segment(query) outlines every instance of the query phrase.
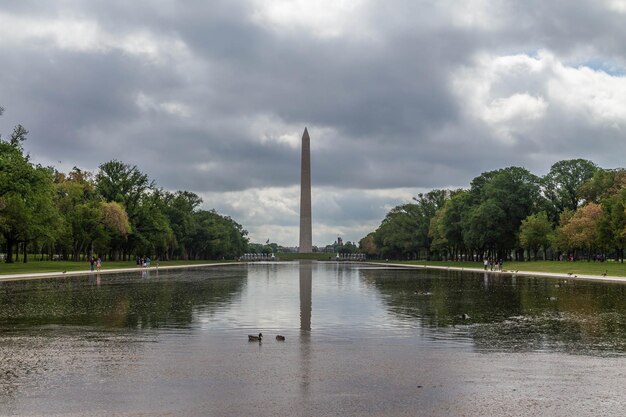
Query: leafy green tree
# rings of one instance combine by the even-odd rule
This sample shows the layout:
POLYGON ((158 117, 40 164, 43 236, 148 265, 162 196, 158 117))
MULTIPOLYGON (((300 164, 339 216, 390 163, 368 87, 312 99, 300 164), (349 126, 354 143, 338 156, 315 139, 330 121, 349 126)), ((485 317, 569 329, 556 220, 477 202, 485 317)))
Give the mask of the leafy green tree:
POLYGON ((437 211, 444 206, 447 200, 449 200, 453 192, 449 190, 437 189, 424 193, 418 194, 418 198, 414 198, 417 204, 418 214, 416 239, 419 247, 425 250, 428 258, 430 258, 432 238, 430 235, 430 226, 432 218, 436 215, 437 211))
POLYGON ((114 247, 114 242, 119 241, 124 241, 131 231, 131 228, 127 213, 122 205, 116 202, 108 202, 100 201, 98 208, 98 234, 99 238, 96 242, 99 253, 109 253, 109 259, 117 259, 117 254, 113 252, 114 247))
POLYGON ((100 253, 105 253, 109 252, 113 241, 117 239, 124 240, 130 232, 130 226, 126 211, 119 202, 107 202, 96 192, 92 174, 75 167, 67 176, 58 173, 55 180, 55 186, 56 192, 55 203, 62 213, 63 221, 62 231, 65 240, 72 243, 69 250, 72 254, 72 259, 78 261, 83 254, 95 255, 94 248, 100 253))
POLYGON ((544 211, 538 213, 529 215, 526 219, 522 221, 519 234, 520 245, 528 250, 529 254, 533 253, 533 258, 537 261, 537 254, 540 248, 543 248, 544 254, 544 261, 546 257, 546 251, 550 244, 550 235, 553 229, 546 212, 544 211))
POLYGON ((402 258, 418 258, 422 250, 429 259, 431 252, 431 238, 429 234, 430 224, 438 209, 442 207, 452 194, 449 190, 433 190, 424 194, 420 193, 413 204, 406 204, 397 206, 389 212, 374 235, 374 244, 380 251, 383 256, 402 258))
POLYGON ((417 237, 420 230, 420 214, 417 204, 405 204, 393 208, 387 215, 375 233, 374 240, 377 247, 379 247, 383 256, 395 258, 402 258, 409 257, 416 258, 420 247, 417 237))
POLYGON ((466 250, 463 229, 463 218, 469 210, 471 206, 471 196, 468 190, 458 191, 444 206, 443 221, 442 231, 445 238, 449 245, 454 259, 458 259, 461 253, 466 250))
POLYGON ((431 248, 434 252, 447 256, 449 249, 449 243, 445 237, 443 220, 445 213, 445 206, 440 208, 431 219, 428 235, 431 242, 431 248))
POLYGON ((579 207, 581 201, 578 195, 579 189, 584 183, 591 179, 598 170, 598 168, 593 162, 583 159, 573 159, 560 161, 552 165, 551 170, 542 178, 543 192, 549 203, 549 216, 554 222, 558 218, 558 214, 567 209, 574 211, 579 207))
POLYGON ((270 254, 271 252, 271 248, 270 246, 259 243, 249 243, 246 248, 245 252, 249 253, 264 254, 270 254))
POLYGON ((616 253, 616 258, 620 259, 623 264, 624 257, 624 250, 626 246, 626 184, 622 190, 614 194, 604 198, 602 201, 603 214, 598 223, 599 232, 601 241, 610 248, 614 248, 616 253))
POLYGON ((72 254, 72 259, 78 261, 80 257, 87 249, 91 249, 91 245, 96 238, 100 214, 99 205, 102 200, 96 193, 90 173, 76 167, 66 176, 62 174, 57 175, 55 182, 55 203, 62 214, 63 222, 63 242, 71 242, 70 248, 65 249, 72 254))
POLYGON ((359 241, 359 250, 363 253, 369 257, 374 257, 378 256, 378 249, 375 243, 374 236, 376 235, 372 232, 370 233, 359 241))
POLYGON ((165 234, 167 231, 162 218, 154 218, 156 212, 153 208, 155 201, 149 200, 150 207, 141 206, 155 190, 155 183, 151 180, 135 166, 132 166, 116 160, 112 160, 101 165, 95 179, 96 191, 108 202, 116 202, 122 204, 128 216, 131 228, 131 232, 123 244, 123 256, 129 259, 135 249, 143 252, 153 248, 153 244, 149 241, 150 237, 146 234, 151 232, 165 234))
POLYGON ((472 186, 469 192, 469 207, 466 207, 462 220, 464 239, 467 246, 479 252, 494 251, 497 257, 505 258, 508 253, 517 247, 519 228, 523 219, 542 208, 543 202, 540 192, 540 179, 524 168, 518 167, 510 167, 485 173, 472 181, 472 186))
POLYGON ((135 254, 139 256, 156 256, 160 258, 166 259, 167 254, 175 242, 175 237, 168 218, 165 212, 164 202, 159 191, 154 190, 150 193, 146 193, 141 200, 141 203, 137 209, 132 236, 133 240, 132 247, 128 250, 134 250, 135 254))
POLYGON ((626 187, 626 169, 622 168, 608 170, 606 169, 599 169, 594 173, 593 177, 582 184, 578 190, 579 198, 587 203, 590 202, 601 203, 603 199, 610 197, 618 193, 626 187))
POLYGON ((476 249, 478 253, 489 252, 494 255, 501 247, 502 241, 507 237, 503 236, 506 223, 508 221, 506 213, 497 203, 494 199, 488 199, 472 209, 463 219, 464 240, 467 247, 476 249))
POLYGON ((39 165, 34 166, 24 154, 21 144, 25 139, 28 132, 19 124, 14 130, 8 142, 0 139, 0 232, 5 240, 7 248, 6 262, 13 262, 13 250, 19 243, 23 244, 24 262, 27 262, 27 247, 29 242, 39 239, 53 239, 56 235, 59 218, 58 212, 53 204, 53 175, 52 170, 39 165))
POLYGON ((202 202, 202 199, 197 195, 191 192, 185 191, 178 191, 177 193, 165 193, 165 212, 169 220, 174 236, 174 243, 172 247, 172 257, 175 254, 183 259, 189 259, 193 237, 197 231, 197 217, 193 215, 202 202))
POLYGON ((592 254, 594 247, 596 247, 601 243, 598 225, 603 213, 602 206, 595 203, 589 203, 576 210, 566 223, 561 225, 561 232, 566 239, 570 248, 577 249, 586 249, 590 258, 592 254))
POLYGON ((247 231, 243 227, 227 216, 223 216, 214 211, 198 210, 195 214, 198 227, 194 239, 192 249, 192 254, 193 258, 212 259, 231 259, 242 255, 248 246, 248 242, 246 237, 247 231))

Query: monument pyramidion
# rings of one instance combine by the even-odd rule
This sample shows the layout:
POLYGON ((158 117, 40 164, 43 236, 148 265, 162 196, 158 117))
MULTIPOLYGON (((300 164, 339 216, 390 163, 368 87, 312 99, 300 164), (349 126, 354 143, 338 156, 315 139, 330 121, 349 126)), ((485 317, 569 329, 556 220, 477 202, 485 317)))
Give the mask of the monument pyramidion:
POLYGON ((301 165, 301 185, 300 208, 300 225, 299 248, 299 253, 312 253, 312 224, 311 201, 311 177, 310 154, 310 138, 306 126, 302 138, 301 165))

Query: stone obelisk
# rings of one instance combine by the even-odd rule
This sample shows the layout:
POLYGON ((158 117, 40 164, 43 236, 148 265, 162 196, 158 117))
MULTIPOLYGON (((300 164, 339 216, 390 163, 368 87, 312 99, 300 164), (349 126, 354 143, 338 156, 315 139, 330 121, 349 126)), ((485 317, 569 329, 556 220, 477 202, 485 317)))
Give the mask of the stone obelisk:
POLYGON ((301 163, 301 185, 300 208, 300 226, 299 249, 299 253, 312 253, 312 225, 311 202, 311 178, 310 155, 310 139, 306 126, 302 138, 301 163))

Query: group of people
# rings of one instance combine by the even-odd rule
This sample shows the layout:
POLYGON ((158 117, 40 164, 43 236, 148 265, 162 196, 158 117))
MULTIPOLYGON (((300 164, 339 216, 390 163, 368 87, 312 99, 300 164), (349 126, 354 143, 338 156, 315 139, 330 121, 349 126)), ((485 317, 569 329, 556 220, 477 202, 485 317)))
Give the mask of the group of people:
POLYGON ((99 271, 100 273, 102 261, 100 257, 94 258, 92 255, 89 260, 91 271, 94 271, 96 268, 98 273, 99 271))
POLYGON ((149 267, 151 263, 151 258, 144 255, 143 257, 137 257, 136 264, 137 262, 137 266, 142 267, 149 267))
POLYGON ((496 271, 502 271, 503 264, 503 260, 501 259, 497 260, 497 261, 492 258, 484 258, 483 262, 484 264, 484 270, 487 271, 489 267, 489 271, 494 271, 494 267, 496 271))

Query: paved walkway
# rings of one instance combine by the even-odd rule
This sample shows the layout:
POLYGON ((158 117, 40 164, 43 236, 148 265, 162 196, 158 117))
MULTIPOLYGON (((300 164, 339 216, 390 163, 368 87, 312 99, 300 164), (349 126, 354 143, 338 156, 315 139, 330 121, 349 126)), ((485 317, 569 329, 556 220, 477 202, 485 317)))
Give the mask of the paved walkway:
POLYGON ((378 262, 376 263, 369 263, 373 265, 383 265, 395 267, 426 269, 452 270, 502 275, 527 276, 550 277, 564 279, 591 280, 598 281, 621 282, 626 283, 626 277, 616 276, 605 276, 577 274, 543 272, 529 271, 511 271, 507 270, 501 271, 486 271, 482 268, 449 267, 447 266, 422 265, 408 264, 383 263, 378 262))
POLYGON ((205 267, 209 267, 229 265, 239 264, 235 262, 230 262, 228 263, 193 264, 185 265, 141 267, 112 269, 102 269, 100 272, 87 270, 76 271, 58 272, 33 273, 21 274, 12 274, 0 275, 0 281, 6 281, 32 279, 50 278, 68 276, 76 276, 100 274, 108 274, 134 272, 145 270, 146 271, 166 270, 205 267))

